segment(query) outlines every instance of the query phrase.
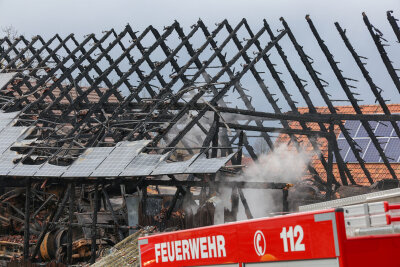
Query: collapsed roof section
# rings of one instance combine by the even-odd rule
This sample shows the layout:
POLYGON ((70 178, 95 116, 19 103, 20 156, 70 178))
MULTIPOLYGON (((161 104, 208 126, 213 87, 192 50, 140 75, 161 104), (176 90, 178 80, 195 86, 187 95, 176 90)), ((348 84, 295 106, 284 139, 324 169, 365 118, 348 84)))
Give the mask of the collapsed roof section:
MULTIPOLYGON (((320 136, 327 138, 333 134, 333 124, 338 126, 366 177, 373 182, 357 146, 345 125, 344 120, 357 120, 361 122, 392 178, 398 179, 368 121, 389 121, 399 137, 398 116, 391 114, 379 87, 375 84, 365 66, 364 58, 358 55, 339 23, 334 23, 338 32, 370 90, 385 113, 379 118, 364 115, 352 83, 359 79, 347 77, 342 71, 309 16, 306 16, 308 25, 335 76, 335 81, 343 90, 342 99, 333 99, 327 91, 328 84, 296 38, 285 20, 281 19, 282 26, 276 34, 265 20, 260 28, 254 31, 244 18, 233 28, 225 19, 211 31, 200 19, 186 34, 177 21, 161 31, 150 26, 140 33, 127 26, 120 33, 112 29, 99 36, 91 34, 79 41, 73 34, 63 37, 56 35, 46 41, 39 35, 29 40, 22 36, 16 39, 0 38, 0 105, 6 114, 18 112, 14 127, 5 126, 3 131, 21 127, 30 130, 23 143, 16 143, 16 138, 4 151, 3 158, 10 159, 17 151, 21 158, 4 168, 3 176, 46 176, 49 172, 59 177, 107 177, 193 173, 215 172, 231 158, 233 153, 243 146, 253 159, 257 158, 249 132, 256 132, 273 149, 275 132, 290 134, 291 142, 298 143, 297 135, 306 135, 316 152, 322 148, 313 137, 320 136), (356 115, 340 116, 335 109, 335 101, 349 101, 356 115), (318 95, 329 110, 327 116, 319 116, 313 96, 318 95), (304 102, 310 113, 300 114, 297 102, 304 102), (303 75, 308 74, 313 84, 307 87, 307 82, 298 75, 300 67, 303 75), (280 62, 286 74, 281 75, 273 59, 280 62), (290 121, 300 122, 300 129, 291 129, 290 121), (318 131, 311 131, 308 123, 318 123, 318 131), (175 163, 163 161, 170 152, 175 154, 170 157, 175 163), (140 151, 129 148, 141 144, 140 151), (206 157, 222 157, 212 161, 206 157)), ((364 13, 362 17, 395 88, 400 92, 400 84, 396 69, 385 48, 382 32, 372 25, 364 13)), ((356 183, 338 148, 335 137, 331 148, 340 169, 340 181, 329 181, 343 184, 356 183)), ((319 159, 327 174, 332 173, 331 158, 322 154, 319 159)), ((390 28, 398 39, 399 27, 391 12, 387 12, 390 28)), ((307 170, 317 182, 326 183, 312 165, 307 170)), ((231 161, 240 165, 241 153, 231 161)), ((2 134, 6 141, 10 135, 2 134)))

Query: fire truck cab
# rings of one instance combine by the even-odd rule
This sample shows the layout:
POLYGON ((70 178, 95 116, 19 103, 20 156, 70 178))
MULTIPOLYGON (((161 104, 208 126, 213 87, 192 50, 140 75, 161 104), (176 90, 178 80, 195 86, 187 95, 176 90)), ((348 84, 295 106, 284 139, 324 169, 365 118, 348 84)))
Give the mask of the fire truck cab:
POLYGON ((400 258, 397 254, 400 250, 400 225, 398 225, 400 205, 392 204, 385 202, 376 202, 319 211, 305 212, 268 218, 264 218, 193 229, 159 234, 143 237, 139 239, 141 267, 164 266, 185 266, 266 267, 328 267, 383 266, 387 267, 400 266, 400 258))

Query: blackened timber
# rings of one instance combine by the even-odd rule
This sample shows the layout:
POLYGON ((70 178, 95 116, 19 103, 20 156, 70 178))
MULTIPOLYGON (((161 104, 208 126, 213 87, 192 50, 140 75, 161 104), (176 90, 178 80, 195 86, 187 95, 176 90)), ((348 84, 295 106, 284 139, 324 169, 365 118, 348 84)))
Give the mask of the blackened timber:
POLYGON ((241 188, 238 188, 238 192, 242 203, 244 207, 246 216, 247 216, 247 219, 253 219, 253 216, 251 212, 248 204, 243 192, 241 188))
POLYGON ((387 18, 397 38, 399 43, 400 43, 400 30, 399 26, 396 21, 398 21, 398 19, 394 18, 392 14, 394 12, 392 11, 387 11, 387 18))
MULTIPOLYGON (((250 64, 246 64, 242 71, 237 74, 221 90, 208 102, 213 106, 217 104, 220 99, 226 94, 233 84, 239 81, 247 71, 255 65, 261 58, 264 55, 286 34, 286 31, 282 31, 279 35, 276 40, 271 42, 254 58, 250 64)), ((255 37, 248 41, 241 51, 233 57, 223 69, 212 79, 212 82, 216 82, 222 75, 231 65, 237 61, 241 54, 247 51, 252 44, 254 44, 254 41, 260 37, 265 30, 263 27, 255 36, 255 37)), ((176 145, 177 141, 190 130, 197 121, 208 111, 209 107, 205 107, 207 108, 202 109, 192 121, 188 123, 185 127, 173 140, 169 145, 176 145)), ((190 104, 196 102, 202 96, 193 97, 189 102, 190 104)), ((179 118, 178 116, 174 121, 179 118)))
MULTIPOLYGON (((249 98, 244 91, 243 87, 241 86, 239 82, 238 82, 233 85, 237 91, 239 93, 240 97, 248 110, 255 110, 254 106, 252 105, 250 100, 249 98)), ((218 48, 217 44, 215 40, 211 39, 210 43, 213 49, 217 52, 217 56, 223 67, 225 67, 227 64, 226 58, 222 55, 221 50, 218 50, 218 48)), ((263 133, 262 136, 267 143, 270 148, 273 148, 273 143, 270 137, 265 133, 263 133)), ((203 31, 205 36, 210 36, 209 32, 206 26, 202 23, 201 27, 203 31)), ((234 76, 233 72, 229 67, 226 71, 231 80, 234 76)), ((234 31, 235 34, 237 32, 236 31, 232 29, 230 25, 229 28, 227 23, 226 22, 226 27, 231 35, 234 31)), ((256 121, 256 124, 260 126, 262 125, 262 121, 256 121)), ((244 20, 242 20, 243 24, 245 25, 248 23, 244 20)), ((232 39, 236 41, 235 35, 232 35, 232 39)), ((216 94, 217 92, 213 93, 216 94)), ((235 29, 237 28, 236 26, 235 29)))
MULTIPOLYGON (((115 90, 122 84, 124 80, 128 78, 131 74, 135 72, 140 65, 145 61, 145 57, 149 57, 152 52, 157 48, 162 39, 164 39, 171 34, 174 28, 178 24, 176 22, 166 30, 163 34, 147 51, 144 56, 140 59, 133 65, 132 65, 128 71, 124 73, 123 77, 116 82, 113 87, 106 91, 104 95, 100 98, 98 102, 102 103, 106 101, 112 93, 115 90)), ((156 74, 169 60, 168 57, 161 65, 157 66, 157 68, 153 70, 151 75, 147 76, 145 80, 141 82, 141 83, 137 88, 135 92, 131 94, 114 110, 113 114, 110 119, 111 119, 121 112, 129 102, 130 102, 139 95, 140 92, 146 83, 150 82, 151 80, 156 74)), ((85 115, 82 121, 84 121, 91 117, 95 110, 91 109, 85 115)), ((76 131, 77 131, 80 125, 84 122, 76 124, 73 129, 68 136, 70 136, 76 131)), ((134 42, 132 46, 136 44, 134 42)))
MULTIPOLYGON (((216 49, 214 49, 214 53, 212 55, 193 76, 188 83, 183 85, 179 90, 179 92, 184 92, 185 89, 196 81, 197 78, 204 73, 206 69, 213 61, 217 56, 220 51, 228 44, 232 37, 240 28, 243 24, 243 19, 236 27, 234 31, 229 36, 225 38, 224 42, 216 49)), ((180 119, 187 113, 190 108, 189 107, 196 103, 198 99, 202 96, 202 91, 198 92, 188 104, 183 107, 175 117, 170 121, 173 123, 177 122, 180 119), (196 97, 196 101, 192 100, 196 97)), ((197 52, 195 57, 194 55, 185 66, 187 68, 194 62, 196 57, 200 56, 201 49, 205 49, 212 40, 221 29, 225 25, 222 22, 209 38, 197 52)), ((153 144, 157 144, 161 139, 172 127, 170 124, 165 130, 165 134, 156 136, 153 140, 153 144)), ((181 98, 181 94, 177 94, 171 98, 171 103, 175 103, 181 98)), ((207 81, 207 85, 214 84, 222 74, 218 75, 217 79, 213 79, 209 81, 207 81)), ((183 136, 178 134, 178 138, 174 142, 179 142, 183 136)), ((181 75, 184 69, 183 67, 177 75, 181 75)), ((200 26, 202 21, 199 21, 200 26)), ((226 67, 223 68, 226 69, 226 67)))
POLYGON ((23 252, 24 260, 28 260, 29 256, 29 252, 30 234, 30 212, 31 192, 31 182, 29 178, 26 181, 25 200, 25 211, 24 230, 24 241, 23 252))
MULTIPOLYGON (((385 115, 392 115, 385 101, 382 96, 378 87, 374 82, 368 71, 361 60, 360 56, 359 56, 355 50, 347 37, 345 32, 341 27, 337 21, 335 25, 346 46, 350 52, 367 82, 371 89, 371 90, 376 98, 377 101, 380 105, 385 115)), ((400 129, 396 121, 390 121, 398 137, 400 138, 400 129)), ((380 120, 378 121, 382 121, 384 120, 380 120)))
POLYGON ((314 131, 297 129, 287 128, 266 127, 262 127, 250 125, 245 125, 229 123, 224 123, 226 124, 220 124, 220 127, 227 127, 238 130, 244 130, 255 131, 264 132, 283 133, 293 135, 298 135, 315 136, 326 137, 330 137, 330 134, 325 132, 319 131, 314 131))
MULTIPOLYGON (((253 110, 249 110, 236 108, 225 107, 217 105, 212 108, 221 113, 229 113, 248 116, 257 117, 274 120, 282 120, 311 122, 322 123, 339 122, 337 121, 352 120, 357 121, 361 120, 376 121, 386 121, 393 122, 400 121, 400 115, 398 114, 382 114, 347 114, 335 113, 329 114, 314 112, 316 113, 303 113, 295 114, 291 112, 276 114, 278 113, 272 113, 253 110)), ((181 103, 179 102, 170 107, 172 111, 173 110, 179 110, 186 106, 186 103, 181 103)), ((201 109, 206 107, 206 104, 200 103, 194 103, 191 108, 195 110, 201 109)), ((144 106, 141 104, 132 103, 130 106, 132 108, 141 108, 144 106)), ((110 109, 115 106, 111 104, 110 109)))
POLYGON ((39 236, 37 240, 36 245, 32 254, 31 259, 35 259, 39 251, 41 244, 43 241, 45 236, 49 230, 51 226, 51 222, 57 222, 62 212, 69 197, 70 191, 69 187, 68 189, 63 191, 58 200, 56 204, 57 209, 54 209, 50 216, 48 221, 46 222, 45 223, 39 236))
POLYGON ((214 122, 216 127, 215 130, 212 141, 212 148, 213 146, 211 153, 211 158, 215 158, 219 155, 217 155, 218 151, 217 146, 218 148, 219 138, 219 123, 220 119, 219 114, 215 112, 214 115, 214 122))
MULTIPOLYGON (((97 104, 90 109, 89 110, 81 121, 79 121, 75 124, 73 128, 66 137, 70 137, 74 135, 81 125, 91 117, 91 115, 103 105, 111 94, 122 84, 124 79, 125 79, 129 76, 125 73, 123 77, 115 84, 104 93, 100 98, 97 104)), ((85 89, 85 94, 89 94, 93 90, 95 85, 96 86, 102 82, 113 70, 129 53, 136 45, 136 42, 135 42, 127 48, 115 61, 113 65, 109 66, 100 76, 96 78, 94 83, 86 91, 85 89)), ((127 32, 124 31, 103 51, 102 55, 107 54, 118 42, 127 32)), ((150 30, 151 29, 147 28, 140 36, 138 40, 145 37, 150 30)), ((73 109, 73 104, 62 114, 69 114, 73 109)), ((92 64, 97 63, 102 57, 98 57, 92 64)), ((79 134, 75 135, 75 139, 79 138, 79 134)), ((73 103, 78 103, 80 97, 73 103)))
MULTIPOLYGON (((291 31, 289 26, 286 22, 282 16, 280 19, 282 23, 288 34, 288 36, 296 50, 300 58, 306 69, 313 81, 321 95, 329 110, 331 114, 336 114, 337 112, 330 99, 321 82, 321 81, 309 60, 309 58, 305 53, 302 47, 298 43, 295 37, 291 31)), ((374 182, 369 171, 366 167, 364 161, 361 157, 359 151, 355 145, 352 138, 349 133, 347 129, 344 127, 343 123, 338 123, 339 127, 350 147, 360 165, 360 166, 369 182, 373 184, 374 182)))
MULTIPOLYGON (((282 60, 291 77, 303 98, 307 105, 309 113, 317 113, 317 110, 314 105, 309 95, 309 92, 304 88, 306 87, 300 79, 290 64, 289 61, 282 48, 279 44, 276 44, 276 49, 282 60)), ((344 161, 342 156, 339 152, 335 154, 337 160, 338 168, 341 170, 344 170, 349 180, 352 184, 356 184, 350 171, 344 161)), ((271 39, 271 40, 275 40, 275 36, 266 20, 264 18, 264 24, 271 39)), ((319 122, 318 124, 321 131, 329 132, 323 123, 319 122)), ((341 179, 343 184, 346 185, 348 180, 343 176, 343 172, 340 171, 341 179)), ((325 158, 320 157, 321 162, 325 158)), ((327 165, 324 165, 325 170, 327 165)))
MULTIPOLYGON (((44 68, 51 58, 53 58, 59 50, 63 47, 63 43, 65 43, 69 41, 74 34, 70 34, 59 44, 53 49, 51 53, 39 62, 36 68, 32 69, 29 74, 24 76, 21 82, 15 85, 16 88, 20 88, 23 84, 27 85, 30 94, 34 93, 39 90, 40 86, 46 86, 45 81, 41 82, 37 81, 37 84, 40 85, 39 87, 31 87, 29 82, 30 76, 36 77, 39 69, 44 68)), ((48 51, 47 48, 53 43, 54 39, 57 35, 39 49, 31 58, 30 58, 22 68, 30 66, 38 55, 40 55, 44 50, 48 51)), ((22 102, 17 102, 8 110, 16 110, 20 107, 18 105, 25 102, 24 98, 22 102)), ((34 94, 36 100, 40 97, 36 94, 34 94)), ((42 40, 40 36, 38 38, 42 40)), ((51 96, 53 94, 50 94, 50 98, 51 96)), ((28 111, 29 109, 24 110, 28 111)))
MULTIPOLYGON (((22 57, 23 57, 26 52, 32 48, 34 44, 38 41, 38 36, 36 36, 32 38, 32 41, 27 44, 25 48, 24 48, 20 51, 19 52, 10 62, 7 62, 7 64, 4 68, 4 69, 11 68, 16 65, 14 64, 22 57)), ((24 37, 20 37, 24 42, 26 45, 25 41, 26 41, 24 37)), ((26 62, 28 60, 22 60, 26 62)), ((22 66, 21 69, 23 68, 22 66)))
MULTIPOLYGON (((184 74, 184 73, 192 64, 197 62, 196 60, 201 54, 215 36, 220 32, 223 27, 223 23, 221 23, 213 33, 206 41, 196 52, 185 65, 180 70, 174 77, 165 87, 167 89, 166 92, 159 92, 157 99, 165 99, 170 96, 170 89, 177 81, 179 76, 184 74)), ((179 91, 184 90, 188 86, 192 85, 201 74, 201 71, 205 72, 205 70, 212 61, 208 60, 207 62, 203 64, 199 71, 185 84, 181 87, 179 91)), ((132 132, 126 137, 128 140, 143 127, 146 125, 147 120, 143 120, 143 123, 136 126, 132 132)), ((180 97, 178 98, 170 99, 170 103, 166 105, 161 113, 167 111, 175 104, 179 101, 180 97)), ((153 112, 161 103, 161 101, 154 105, 150 111, 153 112)), ((165 131, 159 138, 157 142, 163 138, 168 131, 165 131)), ((180 33, 180 28, 177 28, 178 35, 180 33)), ((202 26, 201 25, 201 21, 197 22, 202 26)), ((223 43, 222 47, 225 45, 223 43)))
POLYGON ((123 231, 122 233, 117 217, 117 216, 113 208, 111 203, 107 192, 105 188, 103 186, 102 191, 103 195, 106 201, 106 203, 108 207, 111 212, 112 217, 116 228, 117 228, 119 240, 120 241, 124 239, 123 231))
POLYGON ((364 22, 375 44, 385 66, 396 87, 400 93, 400 81, 395 69, 392 64, 391 60, 390 60, 384 47, 381 42, 380 37, 377 33, 374 32, 373 27, 370 22, 366 14, 364 12, 362 13, 364 22))
MULTIPOLYGON (((293 100, 287 90, 284 84, 276 70, 273 64, 267 55, 264 55, 262 58, 270 72, 278 87, 287 102, 293 113, 299 113, 297 108, 293 100)), ((266 87, 258 72, 254 69, 252 72, 258 83, 274 110, 276 114, 282 113, 277 103, 277 102, 269 91, 267 85, 266 87)), ((319 176, 318 172, 308 163, 307 169, 315 176, 319 176)), ((315 151, 319 149, 318 145, 312 137, 309 141, 311 143, 315 151)), ((288 122, 282 119, 281 123, 284 128, 290 129, 290 126, 288 122)), ((320 154, 320 160, 325 169, 327 168, 327 164, 323 156, 320 154)), ((254 35, 251 29, 246 22, 245 26, 250 36, 253 37, 254 35)), ((300 126, 305 130, 309 130, 309 128, 304 122, 300 122, 300 126)), ((260 53, 262 49, 259 41, 257 40, 255 44, 260 53)), ((296 150, 298 147, 298 143, 296 139, 292 136, 290 136, 291 140, 295 143, 296 150)), ((248 62, 249 58, 248 57, 244 59, 248 62)), ((242 46, 238 43, 239 48, 242 46)))
POLYGON ((72 264, 72 248, 73 234, 72 230, 73 216, 74 211, 75 191, 75 185, 74 183, 70 183, 69 186, 70 195, 69 200, 69 219, 68 224, 67 243, 67 262, 68 264, 72 264))
MULTIPOLYGON (((142 54, 142 56, 144 52, 144 48, 142 45, 140 41, 129 25, 126 26, 129 35, 132 39, 133 40, 137 40, 136 42, 136 46, 142 54)), ((146 89, 150 96, 153 97, 155 96, 155 92, 149 84, 146 84, 146 89)), ((138 76, 141 81, 145 79, 145 76, 140 68, 138 68, 137 72, 138 76)), ((124 83, 127 86, 131 93, 133 92, 133 86, 130 84, 128 79, 125 79, 124 83)), ((123 77, 123 72, 118 68, 120 67, 116 66, 115 70, 118 76, 121 78, 123 77)), ((135 61, 131 55, 130 54, 126 56, 128 60, 131 65, 135 64, 135 61)), ((114 62, 110 55, 106 54, 106 58, 111 66, 115 63, 114 62)), ((119 40, 118 43, 122 50, 125 52, 126 48, 125 46, 121 40, 119 40)), ((148 63, 151 68, 155 67, 149 63, 153 63, 150 59, 146 58, 146 62, 148 63)), ((114 31, 113 33, 116 39, 118 36, 114 31)), ((102 47, 99 48, 102 49, 102 47)))
POLYGON ((326 195, 326 199, 331 201, 333 192, 332 191, 332 187, 334 179, 333 170, 333 143, 335 138, 336 140, 336 136, 334 132, 334 125, 330 123, 329 128, 330 138, 327 138, 328 144, 328 161, 327 178, 326 195))
MULTIPOLYGON (((9 53, 15 49, 15 48, 21 40, 20 38, 16 38, 12 43, 13 44, 9 45, 9 48, 0 54, 0 60, 2 60, 7 56, 8 56, 9 53)), ((11 66, 16 69, 17 69, 17 66, 14 64, 11 66)), ((4 38, 5 41, 8 42, 9 42, 9 40, 8 38, 4 38)), ((10 59, 9 61, 11 61, 10 59)))
MULTIPOLYGON (((259 182, 254 182, 232 181, 214 181, 215 185, 221 187, 233 187, 255 189, 283 189, 288 183, 281 183, 259 182)), ((208 187, 209 183, 205 181, 191 181, 169 180, 152 180, 148 179, 142 182, 147 185, 171 186, 179 186, 200 187, 208 187)))
MULTIPOLYGON (((111 35, 111 31, 108 31, 99 41, 92 46, 90 50, 86 51, 88 52, 79 58, 78 61, 74 61, 71 67, 69 67, 69 73, 61 75, 61 77, 50 87, 50 91, 52 89, 67 77, 64 77, 69 74, 73 71, 78 68, 78 70, 80 66, 85 60, 89 60, 90 55, 111 35)), ((101 57, 97 57, 96 60, 92 61, 85 70, 84 72, 79 73, 78 77, 75 78, 73 83, 68 86, 66 90, 59 95, 56 100, 52 102, 49 106, 40 113, 41 116, 45 115, 52 107, 55 104, 59 103, 79 82, 79 81, 85 77, 88 73, 102 57, 105 53, 103 52, 101 57)), ((71 107, 75 107, 76 104, 81 102, 81 99, 87 99, 87 95, 99 84, 94 83, 100 80, 97 78, 93 84, 89 85, 91 86, 83 92, 71 103, 71 107)), ((70 55, 71 59, 74 55, 76 50, 81 51, 83 47, 81 44, 74 49, 70 55)), ((116 40, 110 44, 111 48, 116 45, 116 40)), ((125 30, 121 33, 122 37, 126 32, 125 30)), ((94 36, 90 35, 89 37, 92 41, 94 36)), ((109 90, 113 90, 110 87, 109 90)))
MULTIPOLYGON (((350 89, 350 88, 337 65, 332 55, 317 31, 310 17, 306 15, 306 19, 320 47, 327 59, 341 86, 349 100, 352 106, 357 114, 362 114, 362 111, 357 102, 353 94, 350 89)), ((383 149, 373 131, 368 121, 362 120, 361 119, 361 123, 371 140, 383 161, 386 167, 389 171, 393 178, 393 179, 397 179, 397 176, 389 161, 384 152, 383 149)))
POLYGON ((97 183, 95 183, 94 194, 94 201, 93 199, 94 204, 92 221, 91 234, 91 254, 90 263, 93 264, 95 263, 96 257, 96 251, 97 243, 96 245, 97 239, 97 226, 96 228, 97 222, 97 215, 99 207, 99 197, 98 190, 99 184, 97 183))
MULTIPOLYGON (((71 59, 72 55, 73 54, 77 53, 80 49, 80 47, 82 47, 88 43, 93 35, 94 34, 92 34, 87 37, 84 40, 80 45, 80 46, 74 49, 71 54, 68 55, 59 63, 42 77, 37 83, 32 90, 32 91, 36 91, 37 90, 47 82, 47 80, 51 79, 55 75, 57 71, 61 68, 71 59)), ((73 70, 70 69, 70 71, 64 74, 50 86, 50 88, 44 92, 43 93, 36 101, 26 106, 23 110, 23 112, 27 112, 32 108, 34 107, 35 103, 37 103, 43 101, 54 89, 55 88, 69 75, 70 75, 73 70)), ((19 100, 15 105, 17 108, 20 104, 19 100)), ((39 115, 43 116, 43 111, 39 115)))

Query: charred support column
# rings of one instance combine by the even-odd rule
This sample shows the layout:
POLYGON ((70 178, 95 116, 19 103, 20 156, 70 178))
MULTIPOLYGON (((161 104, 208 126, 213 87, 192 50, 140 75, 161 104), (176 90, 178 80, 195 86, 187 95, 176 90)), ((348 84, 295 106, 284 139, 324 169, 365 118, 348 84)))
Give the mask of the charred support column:
POLYGON ((387 11, 387 18, 392 27, 395 34, 397 38, 399 43, 400 43, 400 29, 396 21, 398 21, 398 19, 394 18, 391 13, 393 13, 393 11, 387 11))
POLYGON ((376 34, 373 29, 374 28, 369 21, 369 20, 367 16, 364 12, 362 13, 364 22, 367 27, 370 34, 379 52, 383 62, 396 87, 400 93, 400 81, 395 69, 393 66, 392 62, 389 58, 383 44, 381 42, 380 35, 376 34))
POLYGON ((214 112, 214 121, 216 126, 214 135, 213 136, 212 143, 212 147, 211 158, 216 158, 218 153, 218 148, 217 150, 219 138, 219 120, 220 120, 219 116, 217 112, 214 112))
POLYGON ((103 189, 102 187, 102 192, 107 205, 108 205, 108 207, 111 212, 112 217, 115 225, 118 230, 118 232, 119 240, 123 240, 124 236, 121 229, 119 224, 118 221, 115 211, 114 211, 107 192, 104 187, 103 189))
POLYGON ((237 187, 233 187, 232 189, 231 200, 232 205, 231 209, 232 217, 233 221, 237 221, 238 208, 239 202, 238 188, 237 187))
POLYGON ((29 230, 30 216, 30 208, 31 188, 31 180, 28 178, 26 182, 26 192, 25 209, 25 213, 24 232, 24 243, 23 252, 25 262, 28 259, 29 255, 29 244, 30 234, 29 230))
POLYGON ((327 182, 326 199, 328 200, 332 199, 332 187, 334 179, 335 179, 333 173, 333 141, 334 143, 336 137, 334 133, 334 124, 331 123, 329 126, 329 132, 331 136, 327 138, 328 144, 328 161, 327 178, 327 182))
POLYGON ((289 212, 289 205, 288 198, 289 188, 288 186, 283 189, 282 188, 283 198, 282 206, 283 212, 289 212))
POLYGON ((98 182, 95 183, 94 194, 94 205, 92 222, 91 237, 91 256, 90 263, 93 264, 95 263, 96 257, 96 244, 97 238, 96 233, 97 215, 99 203, 98 198, 99 200, 98 191, 98 186, 99 186, 98 182))
POLYGON ((245 213, 248 219, 253 219, 253 216, 252 215, 246 199, 244 196, 243 192, 241 188, 238 188, 238 193, 239 191, 240 198, 245 210, 245 213))
POLYGON ((72 264, 72 242, 73 238, 72 233, 72 229, 73 217, 74 209, 75 189, 75 185, 74 183, 70 183, 68 187, 70 192, 69 203, 69 221, 68 226, 67 245, 67 262, 68 264, 72 264))

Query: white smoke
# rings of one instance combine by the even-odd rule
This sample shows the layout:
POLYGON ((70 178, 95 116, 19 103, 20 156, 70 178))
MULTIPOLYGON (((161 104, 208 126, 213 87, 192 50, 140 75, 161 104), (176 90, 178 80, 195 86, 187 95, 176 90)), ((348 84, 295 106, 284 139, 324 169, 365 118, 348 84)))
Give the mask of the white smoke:
MULTIPOLYGON (((256 182, 265 182, 294 183, 302 178, 306 172, 307 166, 315 152, 308 152, 301 148, 296 151, 293 147, 289 148, 286 144, 282 144, 269 153, 261 155, 255 163, 251 165, 239 176, 234 178, 235 181, 256 182)), ((273 213, 282 210, 283 195, 282 190, 267 189, 243 189, 243 193, 246 199, 252 214, 254 218, 267 217, 273 213)), ((226 208, 231 209, 230 197, 231 191, 225 188, 220 191, 220 198, 226 208)), ((239 200, 239 209, 237 219, 242 220, 247 219, 242 202, 239 200)))

